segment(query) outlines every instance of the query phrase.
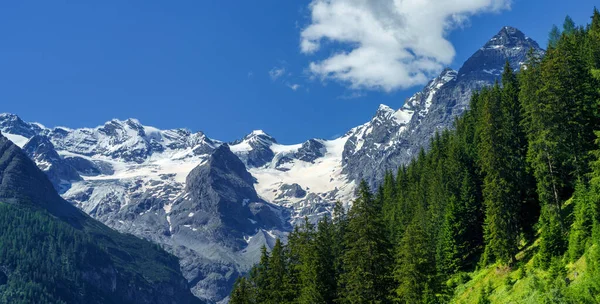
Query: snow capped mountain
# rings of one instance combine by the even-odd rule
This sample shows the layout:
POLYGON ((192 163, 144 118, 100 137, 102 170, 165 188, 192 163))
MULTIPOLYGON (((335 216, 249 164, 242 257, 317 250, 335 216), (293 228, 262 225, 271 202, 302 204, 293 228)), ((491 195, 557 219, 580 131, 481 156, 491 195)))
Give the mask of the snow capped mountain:
POLYGON ((242 139, 235 142, 231 143, 231 150, 249 167, 259 167, 263 166, 273 158, 274 154, 272 150, 270 149, 271 145, 276 144, 276 140, 272 137, 261 130, 255 130, 242 139))
POLYGON ((162 245, 181 259, 181 267, 195 295, 209 302, 218 302, 226 297, 236 277, 249 269, 258 260, 261 245, 272 246, 276 236, 285 238, 286 231, 306 217, 313 221, 331 213, 336 200, 351 205, 356 184, 363 178, 373 186, 378 185, 387 170, 395 170, 415 157, 421 148, 426 148, 436 131, 452 128, 453 120, 468 108, 471 93, 496 81, 506 60, 515 70, 521 67, 530 48, 543 55, 538 45, 515 28, 504 27, 457 71, 446 69, 396 110, 381 104, 372 119, 334 140, 311 139, 297 145, 282 145, 264 131, 257 130, 229 144, 208 137, 203 133, 182 129, 162 130, 144 125, 134 119, 110 121, 96 128, 69 129, 64 127, 48 128, 36 123, 26 123, 13 114, 0 114, 0 131, 27 152, 46 173, 68 201, 113 228, 145 238, 162 245))
POLYGON ((114 119, 101 126, 93 129, 87 128, 73 130, 61 127, 44 130, 43 134, 50 138, 58 149, 81 155, 92 156, 105 156, 112 159, 128 162, 144 163, 150 155, 157 153, 167 153, 175 151, 186 150, 191 155, 197 155, 207 153, 219 144, 209 139, 201 132, 193 134, 189 131, 184 129, 168 130, 164 131, 151 127, 141 125, 138 120, 132 119, 122 121, 114 119))

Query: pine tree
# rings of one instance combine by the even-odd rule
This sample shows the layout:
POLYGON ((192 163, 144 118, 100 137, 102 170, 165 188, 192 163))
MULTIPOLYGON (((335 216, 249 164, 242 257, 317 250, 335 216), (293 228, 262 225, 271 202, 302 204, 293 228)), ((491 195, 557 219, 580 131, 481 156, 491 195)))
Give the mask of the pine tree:
POLYGON ((348 215, 348 224, 345 236, 345 245, 346 249, 343 256, 343 270, 341 281, 342 293, 339 301, 343 303, 387 303, 389 292, 391 288, 389 273, 391 261, 391 246, 386 237, 386 230, 377 206, 366 182, 362 181, 358 189, 358 196, 348 215))
POLYGON ((445 221, 442 230, 440 240, 440 248, 441 252, 438 264, 441 272, 447 276, 474 266, 478 250, 481 240, 481 224, 480 219, 481 207, 476 196, 476 192, 475 185, 469 173, 464 171, 460 191, 460 197, 452 196, 449 201, 445 216, 445 221))
POLYGON ((434 282, 433 277, 435 273, 435 264, 431 241, 432 239, 428 232, 428 224, 427 213, 421 205, 416 211, 414 219, 407 229, 398 248, 394 272, 394 276, 397 286, 394 299, 396 303, 422 303, 425 295, 432 292, 425 293, 426 289, 430 288, 434 282))
POLYGON ((574 33, 576 29, 576 26, 573 20, 570 16, 567 15, 565 18, 563 25, 563 31, 566 35, 570 35, 574 33))
POLYGON ((270 298, 269 279, 268 275, 269 271, 269 255, 266 246, 261 247, 261 256, 260 261, 252 270, 250 274, 250 278, 255 288, 255 293, 253 297, 256 301, 256 303, 269 303, 270 298))
POLYGON ((253 299, 253 295, 254 293, 253 289, 251 285, 245 277, 241 276, 236 280, 233 289, 231 293, 229 304, 250 304, 255 303, 253 299))
POLYGON ((596 219, 596 209, 593 202, 590 198, 587 187, 583 182, 579 182, 576 188, 573 199, 575 205, 574 212, 575 219, 570 230, 569 241, 569 257, 571 261, 576 261, 590 245, 593 226, 596 219))
POLYGON ((589 59, 592 72, 596 79, 600 80, 600 11, 596 8, 594 8, 594 11, 591 24, 589 28, 587 42, 587 55, 589 59))
POLYGON ((298 299, 311 299, 311 296, 317 292, 313 283, 316 276, 316 270, 313 263, 316 255, 314 248, 314 237, 315 233, 313 224, 309 222, 308 218, 305 218, 303 224, 295 228, 294 232, 290 235, 288 244, 289 250, 289 264, 290 288, 291 298, 298 299))
POLYGON ((267 303, 271 303, 276 304, 289 302, 289 296, 287 292, 288 284, 286 258, 284 247, 279 238, 277 239, 270 256, 268 264, 267 276, 268 282, 268 299, 267 303))
MULTIPOLYGON (((516 177, 514 170, 518 170, 519 155, 518 144, 514 142, 517 138, 510 133, 518 129, 517 121, 518 117, 514 117, 518 112, 502 93, 498 84, 491 89, 483 91, 481 97, 483 101, 480 125, 480 140, 479 145, 480 163, 484 178, 483 190, 485 207, 485 262, 497 261, 513 264, 515 255, 518 250, 519 216, 521 202, 519 181, 516 177)), ((505 70, 505 74, 512 74, 509 66, 507 71, 505 70)))
POLYGON ((340 282, 343 271, 343 254, 346 249, 344 241, 346 237, 347 223, 348 225, 347 215, 344 208, 340 201, 337 201, 334 207, 333 217, 332 221, 334 229, 333 230, 333 239, 330 245, 331 251, 334 258, 334 273, 336 280, 337 285, 336 296, 339 291, 340 282))
POLYGON ((397 211, 398 207, 398 199, 396 195, 396 182, 392 173, 389 170, 385 175, 383 184, 382 188, 383 192, 383 208, 382 212, 390 239, 394 239, 396 232, 395 227, 399 220, 397 211))
POLYGON ((315 283, 318 296, 312 303, 333 303, 337 294, 337 283, 334 252, 331 247, 335 240, 335 228, 332 222, 326 217, 325 217, 319 221, 314 243, 316 258, 313 262, 314 262, 316 270, 316 276, 315 283))
POLYGON ((561 33, 557 26, 555 25, 554 24, 549 34, 548 40, 548 45, 553 48, 556 47, 561 35, 561 33))
POLYGON ((549 49, 541 64, 529 63, 527 70, 523 71, 523 89, 521 95, 525 112, 524 123, 526 127, 529 142, 528 159, 537 182, 537 192, 542 205, 541 222, 549 227, 542 227, 542 238, 540 248, 541 260, 546 266, 552 256, 562 254, 565 228, 562 216, 562 203, 573 193, 574 181, 583 177, 588 170, 588 162, 594 130, 598 125, 598 120, 595 116, 598 97, 594 85, 595 81, 582 57, 577 34, 562 36, 555 49, 549 49), (543 245, 546 240, 551 243, 543 245))

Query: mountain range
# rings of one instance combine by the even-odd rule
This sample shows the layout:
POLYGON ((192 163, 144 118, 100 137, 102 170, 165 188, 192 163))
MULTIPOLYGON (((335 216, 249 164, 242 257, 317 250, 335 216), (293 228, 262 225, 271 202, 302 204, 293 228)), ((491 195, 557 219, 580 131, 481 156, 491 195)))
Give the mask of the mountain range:
POLYGON ((507 60, 516 71, 525 63, 529 50, 540 54, 544 52, 537 43, 515 28, 504 27, 471 56, 458 71, 447 68, 397 110, 381 104, 372 119, 334 140, 313 139, 294 145, 282 145, 264 131, 256 130, 236 141, 229 143, 210 138, 206 134, 182 129, 162 130, 144 125, 135 119, 113 120, 95 128, 72 129, 64 127, 48 128, 38 123, 29 123, 12 114, 0 114, 0 131, 24 151, 47 176, 55 190, 67 201, 113 229, 149 240, 160 245, 180 259, 180 268, 194 295, 210 303, 225 301, 235 279, 248 271, 258 259, 262 245, 272 246, 277 238, 284 239, 292 227, 306 218, 311 222, 330 214, 336 201, 351 204, 356 186, 363 179, 376 188, 387 170, 395 170, 418 155, 421 149, 427 149, 430 140, 438 131, 452 127, 455 119, 467 110, 472 93, 497 81, 507 60))

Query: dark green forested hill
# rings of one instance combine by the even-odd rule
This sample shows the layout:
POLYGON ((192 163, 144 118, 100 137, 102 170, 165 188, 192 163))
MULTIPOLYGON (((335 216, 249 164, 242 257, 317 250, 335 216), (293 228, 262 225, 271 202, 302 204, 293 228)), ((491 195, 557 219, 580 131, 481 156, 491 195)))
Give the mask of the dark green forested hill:
POLYGON ((157 246, 129 235, 121 234, 92 219, 62 199, 55 191, 49 180, 21 150, 0 134, 0 303, 199 303, 189 290, 187 283, 180 272, 178 260, 157 246))
POLYGON ((500 82, 473 95, 469 112, 455 121, 454 129, 434 136, 428 152, 423 151, 409 164, 386 176, 380 188, 372 192, 364 182, 360 185, 357 199, 347 214, 339 205, 333 219, 323 219, 316 226, 306 223, 292 232, 286 245, 278 242, 270 253, 264 250, 262 259, 248 276, 239 279, 231 296, 231 303, 588 303, 600 303, 600 138, 600 31, 600 13, 595 9, 591 24, 584 27, 577 26, 567 17, 562 29, 553 28, 545 57, 539 59, 533 51, 521 71, 515 74, 507 64, 500 82))

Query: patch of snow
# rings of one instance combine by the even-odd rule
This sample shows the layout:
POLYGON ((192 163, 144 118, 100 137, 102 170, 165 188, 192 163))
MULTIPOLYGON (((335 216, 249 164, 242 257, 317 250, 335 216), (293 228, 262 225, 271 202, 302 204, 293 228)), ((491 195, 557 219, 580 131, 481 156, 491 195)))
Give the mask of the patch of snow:
POLYGON ((400 108, 402 109, 400 109, 394 113, 394 117, 396 121, 399 125, 404 125, 408 123, 411 119, 414 114, 414 111, 407 110, 400 108))
POLYGON ((14 134, 6 133, 2 133, 2 135, 3 135, 16 145, 21 148, 23 148, 25 145, 29 140, 29 139, 23 136, 14 134))

